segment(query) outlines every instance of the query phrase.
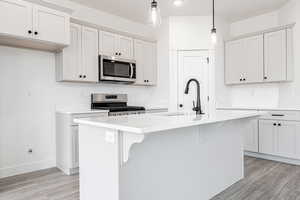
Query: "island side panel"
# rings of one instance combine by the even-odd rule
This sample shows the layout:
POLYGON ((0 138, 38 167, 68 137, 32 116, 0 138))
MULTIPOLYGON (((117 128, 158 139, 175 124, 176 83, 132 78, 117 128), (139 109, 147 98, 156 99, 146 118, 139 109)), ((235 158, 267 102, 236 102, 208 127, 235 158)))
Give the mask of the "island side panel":
POLYGON ((207 200, 211 198, 243 178, 244 171, 242 130, 245 124, 249 120, 235 120, 226 122, 187 128, 171 130, 147 135, 143 143, 132 146, 128 162, 124 164, 120 170, 120 200, 165 200, 167 199, 178 200, 188 199, 191 200, 207 200))
POLYGON ((112 130, 96 127, 84 125, 80 125, 79 130, 79 145, 80 179, 80 200, 119 200, 119 168, 120 164, 119 160, 119 136, 118 131, 112 130))

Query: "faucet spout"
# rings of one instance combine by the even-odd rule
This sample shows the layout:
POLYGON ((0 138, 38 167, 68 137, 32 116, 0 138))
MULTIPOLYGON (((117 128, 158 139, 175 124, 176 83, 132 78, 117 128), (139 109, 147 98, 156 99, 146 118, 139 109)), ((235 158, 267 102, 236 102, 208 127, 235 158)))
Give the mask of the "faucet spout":
POLYGON ((189 88, 191 83, 194 82, 196 83, 197 89, 197 93, 196 105, 197 106, 193 105, 194 108, 193 109, 194 112, 195 110, 197 115, 201 115, 205 113, 202 112, 201 104, 200 93, 200 84, 198 80, 196 79, 190 79, 187 83, 185 90, 185 94, 188 94, 189 92, 189 88))

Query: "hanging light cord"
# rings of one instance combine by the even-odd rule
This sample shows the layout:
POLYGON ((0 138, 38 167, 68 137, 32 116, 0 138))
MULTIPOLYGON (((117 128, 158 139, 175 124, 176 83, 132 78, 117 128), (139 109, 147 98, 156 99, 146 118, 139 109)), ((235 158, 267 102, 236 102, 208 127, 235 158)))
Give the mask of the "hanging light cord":
POLYGON ((215 1, 213 0, 213 29, 215 29, 215 1))

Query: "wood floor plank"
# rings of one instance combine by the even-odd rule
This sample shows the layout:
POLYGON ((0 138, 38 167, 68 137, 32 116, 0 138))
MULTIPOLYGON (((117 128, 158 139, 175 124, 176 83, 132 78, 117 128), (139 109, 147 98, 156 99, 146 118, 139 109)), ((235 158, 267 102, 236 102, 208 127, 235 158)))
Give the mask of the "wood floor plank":
MULTIPOLYGON (((300 166, 290 165, 271 161, 248 157, 245 157, 245 178, 232 186, 212 199, 213 200, 300 200, 300 166)), ((67 176, 65 175, 57 169, 50 169, 23 175, 0 179, 0 200, 79 200, 79 175, 67 176)))

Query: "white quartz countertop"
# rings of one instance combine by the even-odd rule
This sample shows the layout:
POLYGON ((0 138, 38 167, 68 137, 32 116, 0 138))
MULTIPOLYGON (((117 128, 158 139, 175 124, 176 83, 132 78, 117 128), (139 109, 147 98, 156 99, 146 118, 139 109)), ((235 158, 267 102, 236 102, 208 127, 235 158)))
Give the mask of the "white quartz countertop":
POLYGON ((143 134, 175 129, 188 127, 215 123, 246 118, 258 117, 262 113, 255 111, 216 111, 208 117, 206 116, 198 116, 193 113, 170 113, 148 114, 122 116, 100 117, 90 118, 76 119, 74 120, 76 123, 93 126, 118 130, 128 132, 139 134, 143 134))
POLYGON ((225 107, 227 106, 223 107, 221 106, 216 109, 221 110, 252 110, 269 111, 300 111, 300 108, 295 108, 279 107, 263 107, 263 106, 261 107, 257 106, 259 107, 243 106, 237 106, 229 107, 231 106, 225 107))
POLYGON ((86 114, 101 113, 107 113, 110 111, 106 110, 99 110, 83 109, 59 109, 55 111, 59 113, 70 114, 86 114))

